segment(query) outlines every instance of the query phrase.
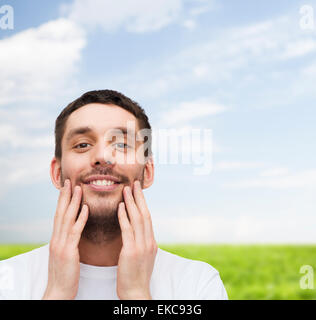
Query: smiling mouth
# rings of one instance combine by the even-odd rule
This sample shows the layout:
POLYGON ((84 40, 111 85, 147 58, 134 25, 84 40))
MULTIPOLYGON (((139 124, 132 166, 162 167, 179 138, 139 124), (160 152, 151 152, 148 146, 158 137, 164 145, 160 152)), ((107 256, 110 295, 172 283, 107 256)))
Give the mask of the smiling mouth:
POLYGON ((97 186, 110 186, 115 184, 119 184, 119 183, 112 180, 108 180, 105 179, 101 180, 94 180, 87 183, 85 184, 91 184, 97 186))
POLYGON ((108 180, 105 179, 101 180, 96 180, 90 181, 84 184, 86 185, 91 189, 97 191, 111 191, 116 189, 120 183, 112 180, 108 180))

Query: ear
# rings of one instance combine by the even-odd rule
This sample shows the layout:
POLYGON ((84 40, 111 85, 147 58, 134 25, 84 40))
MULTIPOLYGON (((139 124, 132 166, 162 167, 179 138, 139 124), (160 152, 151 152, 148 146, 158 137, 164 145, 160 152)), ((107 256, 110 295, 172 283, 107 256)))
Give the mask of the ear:
POLYGON ((51 162, 50 169, 50 174, 52 182, 57 189, 61 189, 62 188, 61 173, 61 167, 60 160, 59 160, 54 157, 51 162))
POLYGON ((153 158, 151 157, 149 157, 145 165, 144 172, 143 189, 145 189, 149 187, 153 184, 154 180, 154 165, 153 158))

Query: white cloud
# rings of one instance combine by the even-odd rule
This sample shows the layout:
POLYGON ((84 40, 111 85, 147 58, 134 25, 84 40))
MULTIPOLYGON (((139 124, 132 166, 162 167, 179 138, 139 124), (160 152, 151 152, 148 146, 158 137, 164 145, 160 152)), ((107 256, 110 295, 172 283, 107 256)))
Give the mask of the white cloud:
POLYGON ((283 176, 287 175, 289 172, 288 168, 278 167, 280 168, 276 168, 268 169, 264 171, 259 175, 263 177, 268 177, 283 176))
POLYGON ((282 53, 282 57, 286 59, 288 58, 292 58, 302 56, 313 52, 316 51, 316 40, 310 38, 310 39, 297 40, 292 42, 290 42, 286 45, 283 55, 282 53))
POLYGON ((159 165, 171 164, 186 165, 193 165, 193 174, 199 175, 210 174, 213 168, 212 163, 213 154, 221 151, 216 142, 213 141, 213 137, 212 130, 208 129, 197 129, 189 126, 185 127, 168 129, 159 129, 153 128, 153 141, 152 145, 154 160, 155 163, 159 165))
POLYGON ((307 76, 312 77, 316 77, 316 61, 315 61, 310 64, 306 66, 304 66, 301 70, 301 74, 305 79, 306 77, 307 76))
POLYGON ((53 228, 53 215, 51 218, 43 219, 28 219, 24 221, 20 221, 16 223, 12 223, 4 222, 0 221, 0 242, 10 243, 39 243, 43 242, 46 243, 50 241, 51 236, 53 228))
MULTIPOLYGON (((227 84, 231 85, 233 92, 238 87, 255 83, 259 79, 274 79, 278 73, 281 88, 286 78, 288 85, 283 89, 295 94, 298 83, 304 81, 303 75, 299 79, 294 76, 297 68, 291 68, 292 72, 289 77, 288 69, 282 67, 279 62, 285 63, 291 59, 298 58, 302 59, 316 50, 316 38, 309 34, 302 34, 293 21, 294 17, 289 15, 240 27, 224 28, 217 30, 209 30, 210 36, 202 41, 197 41, 189 46, 180 49, 178 53, 171 54, 169 58, 157 64, 149 60, 143 62, 125 78, 120 78, 119 82, 121 87, 127 88, 127 92, 133 92, 140 96, 151 99, 166 96, 170 93, 194 89, 200 85, 215 89, 214 92, 227 90, 227 84), (274 64, 278 64, 276 68, 271 68, 274 64), (132 83, 129 78, 135 79, 132 83), (288 90, 289 85, 293 90, 288 90), (233 81, 236 77, 239 81, 233 81)), ((197 23, 189 17, 187 26, 192 27, 197 23)), ((312 89, 304 84, 304 92, 312 89)), ((314 68, 305 71, 314 72, 314 68)), ((281 93, 278 91, 278 98, 281 93)))
POLYGON ((54 141, 53 130, 54 120, 46 109, 37 109, 35 101, 42 102, 51 101, 53 97, 57 99, 59 94, 69 90, 73 85, 73 76, 76 72, 77 64, 81 57, 81 51, 85 45, 85 34, 79 26, 67 19, 58 19, 43 24, 38 27, 29 29, 19 32, 12 36, 0 40, 0 63, 1 67, 0 80, 0 102, 3 106, 0 110, 0 142, 1 150, 0 171, 2 183, 0 190, 1 197, 16 185, 27 185, 49 179, 49 166, 53 153, 54 141))
POLYGON ((191 30, 195 29, 196 25, 196 21, 192 19, 187 19, 183 22, 183 26, 188 29, 191 30))
MULTIPOLYGON (((0 146, 1 150, 2 164, 6 169, 2 173, 2 177, 10 176, 11 170, 24 171, 30 169, 25 166, 29 165, 20 160, 25 158, 23 157, 29 158, 30 156, 29 151, 34 152, 34 154, 43 154, 46 152, 49 154, 53 154, 54 146, 54 135, 53 131, 54 121, 47 112, 43 112, 39 109, 8 108, 4 109, 0 109, 0 146), (15 162, 17 158, 19 161, 15 162)), ((36 161, 36 155, 33 160, 36 161)), ((33 173, 37 170, 35 167, 33 173)), ((0 170, 3 170, 2 166, 0 170)))
POLYGON ((73 74, 76 70, 76 63, 80 60, 82 48, 85 46, 85 36, 83 32, 75 23, 65 19, 60 19, 48 22, 36 28, 27 29, 7 38, 0 40, 0 63, 1 67, 0 80, 1 84, 0 91, 0 105, 14 102, 40 100, 48 100, 59 90, 64 90, 73 74))
POLYGON ((118 30, 123 30, 128 32, 141 33, 157 31, 171 24, 176 23, 181 25, 190 30, 195 29, 199 16, 208 12, 214 8, 214 0, 208 0, 189 1, 181 0, 161 0, 157 1, 137 0, 119 0, 115 1, 107 0, 75 0, 73 3, 61 5, 60 10, 62 14, 72 20, 86 28, 91 29, 96 27, 100 27, 106 32, 114 32, 118 30))
POLYGON ((0 117, 1 121, 0 123, 12 125, 18 128, 23 128, 23 130, 28 129, 38 129, 43 130, 48 129, 52 129, 55 119, 51 117, 47 110, 38 108, 26 108, 22 105, 21 107, 15 108, 5 108, 7 107, 0 108, 0 117))
MULTIPOLYGON (((236 214, 232 217, 227 217, 213 213, 208 215, 195 214, 194 216, 186 217, 174 217, 174 214, 164 217, 153 217, 153 224, 155 236, 158 242, 163 243, 265 243, 316 243, 316 236, 313 228, 307 228, 305 224, 314 225, 316 221, 315 217, 290 214, 283 216, 269 215, 261 217, 240 213, 236 214)), ((178 208, 177 212, 184 212, 186 209, 180 210, 178 208)))
POLYGON ((196 1, 195 2, 197 5, 189 10, 190 15, 195 16, 199 16, 208 12, 213 9, 214 9, 214 1, 205 0, 196 1))
POLYGON ((34 149, 41 148, 52 148, 54 145, 54 136, 51 134, 33 135, 20 131, 17 127, 10 124, 0 124, 0 146, 2 147, 25 148, 30 148, 34 149))
POLYGON ((311 170, 307 170, 300 172, 289 174, 283 174, 278 176, 273 174, 262 176, 258 178, 243 180, 235 182, 223 184, 222 186, 228 188, 262 188, 277 189, 300 188, 316 188, 316 170, 312 169, 311 170))
POLYGON ((215 166, 215 170, 219 171, 228 170, 244 169, 261 168, 266 166, 266 164, 261 162, 246 162, 220 161, 222 162, 218 162, 215 166))
POLYGON ((204 166, 205 172, 200 174, 209 174, 212 170, 212 162, 213 154, 222 150, 214 140, 212 129, 200 127, 198 128, 188 124, 195 120, 205 120, 208 116, 212 116, 227 110, 228 108, 222 105, 216 104, 206 99, 197 99, 199 100, 182 102, 177 106, 162 112, 159 122, 153 125, 153 150, 155 162, 161 164, 187 164, 204 166))
POLYGON ((194 101, 190 101, 180 102, 179 105, 164 112, 161 119, 163 125, 172 126, 187 123, 195 119, 218 114, 223 112, 227 110, 225 106, 211 102, 206 99, 199 99, 194 101))
POLYGON ((202 77, 206 76, 209 72, 209 67, 206 65, 200 64, 196 66, 193 69, 193 74, 198 77, 202 77))
POLYGON ((157 1, 137 0, 118 0, 114 1, 106 0, 76 0, 67 8, 63 7, 63 12, 68 11, 68 17, 72 20, 80 24, 89 28, 93 28, 97 26, 101 26, 105 32, 113 32, 122 28, 129 32, 143 33, 144 32, 157 31, 173 22, 178 18, 182 8, 182 0, 161 0, 157 1))
POLYGON ((51 151, 47 150, 48 151, 37 151, 33 153, 18 153, 7 155, 2 154, 2 158, 0 160, 0 174, 2 183, 0 189, 0 197, 10 190, 13 186, 17 184, 22 185, 27 185, 47 180, 48 182, 50 178, 49 172, 50 162, 53 156, 52 149, 51 151))

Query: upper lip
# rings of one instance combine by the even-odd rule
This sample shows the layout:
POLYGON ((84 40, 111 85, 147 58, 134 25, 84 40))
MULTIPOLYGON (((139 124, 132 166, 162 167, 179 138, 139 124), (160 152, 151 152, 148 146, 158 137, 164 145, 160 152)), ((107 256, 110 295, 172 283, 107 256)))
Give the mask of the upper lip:
POLYGON ((91 176, 84 181, 84 183, 90 183, 91 181, 100 180, 105 180, 112 181, 117 183, 120 182, 119 179, 113 176, 107 175, 95 175, 91 176))

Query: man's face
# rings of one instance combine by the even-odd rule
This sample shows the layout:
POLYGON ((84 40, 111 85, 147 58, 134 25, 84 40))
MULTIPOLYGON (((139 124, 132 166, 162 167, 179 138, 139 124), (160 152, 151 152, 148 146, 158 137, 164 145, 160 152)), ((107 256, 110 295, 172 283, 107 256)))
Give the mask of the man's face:
MULTIPOLYGON (((134 115, 124 109, 114 105, 96 104, 89 104, 74 111, 68 118, 62 142, 61 177, 62 186, 67 178, 71 179, 72 191, 76 185, 82 186, 82 204, 86 203, 89 208, 89 217, 84 231, 83 236, 95 242, 113 238, 120 234, 120 228, 117 215, 118 203, 124 200, 122 193, 124 186, 128 185, 132 187, 134 181, 139 179, 142 185, 145 165, 137 162, 131 163, 123 163, 116 159, 122 159, 123 155, 134 153, 141 142, 134 141, 134 148, 131 142, 127 140, 127 134, 123 134, 123 129, 128 127, 128 123, 134 122, 136 133, 138 129, 138 122, 134 115), (120 135, 116 134, 119 127, 120 135)), ((136 136, 128 136, 134 139, 136 136)))

